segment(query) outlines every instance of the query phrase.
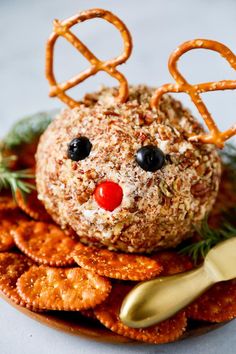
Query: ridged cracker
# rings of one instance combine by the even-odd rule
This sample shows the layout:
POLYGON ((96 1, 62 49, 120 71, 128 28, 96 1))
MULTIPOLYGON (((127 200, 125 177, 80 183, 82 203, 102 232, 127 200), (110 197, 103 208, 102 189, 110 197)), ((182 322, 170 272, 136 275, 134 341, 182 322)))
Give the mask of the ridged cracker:
POLYGON ((80 243, 76 247, 72 254, 74 258, 78 265, 86 269, 91 270, 103 276, 123 280, 127 280, 140 281, 150 279, 156 276, 161 272, 162 268, 156 261, 144 256, 111 251, 90 246, 85 246, 80 243))
POLYGON ((4 217, 0 218, 0 252, 5 252, 11 250, 15 245, 15 243, 12 234, 11 236, 11 232, 15 226, 14 221, 10 218, 4 217))
POLYGON ((186 312, 188 317, 194 319, 199 320, 203 320, 211 322, 222 322, 230 320, 236 317, 236 280, 231 280, 233 281, 228 281, 219 283, 215 285, 205 293, 201 296, 193 303, 187 308, 186 312))
POLYGON ((127 326, 122 323, 119 317, 119 313, 122 302, 126 294, 130 291, 132 287, 127 285, 121 284, 115 284, 112 289, 111 294, 105 302, 94 309, 94 312, 97 318, 104 326, 108 328, 114 332, 129 338, 139 341, 150 343, 154 343, 158 344, 171 342, 176 340, 182 335, 185 330, 187 324, 187 320, 184 311, 167 320, 157 325, 147 328, 143 329, 139 329, 131 328, 127 326))
POLYGON ((179 254, 175 251, 161 251, 157 253, 152 255, 151 258, 157 261, 161 265, 163 269, 160 276, 165 275, 163 276, 171 275, 179 273, 184 272, 193 268, 193 265, 189 257, 182 255, 179 254))
POLYGON ((25 273, 18 279, 17 286, 18 293, 26 303, 40 310, 79 311, 85 309, 94 307, 104 301, 110 293, 111 287, 110 282, 106 279, 96 274, 81 268, 55 268, 43 266, 39 267, 35 266, 25 273))
POLYGON ((0 253, 0 291, 6 296, 17 304, 17 305, 31 307, 26 304, 19 295, 16 289, 16 285, 18 278, 32 266, 33 262, 25 256, 17 253, 9 253, 0 253))
POLYGON ((0 198, 0 212, 9 212, 13 210, 17 209, 17 205, 10 194, 1 193, 0 198))
POLYGON ((41 264, 60 267, 61 266, 68 266, 76 263, 71 255, 71 254, 77 243, 76 238, 67 234, 57 226, 58 225, 42 222, 31 221, 22 223, 17 229, 12 232, 16 244, 21 251, 36 262, 41 264))
POLYGON ((0 252, 5 252, 11 250, 15 245, 15 243, 12 235, 12 231, 22 222, 26 220, 26 218, 20 210, 21 209, 17 208, 13 210, 10 210, 0 211, 0 252))
POLYGON ((16 194, 16 201, 18 206, 28 215, 32 218, 39 221, 51 221, 51 217, 50 216, 47 212, 42 203, 38 198, 38 196, 37 191, 33 190, 32 190, 30 194, 26 194, 24 197, 22 194, 19 190, 17 190, 15 196, 16 194))
POLYGON ((89 309, 85 310, 81 310, 80 313, 85 317, 89 319, 97 321, 97 317, 95 316, 94 311, 93 309, 89 309))

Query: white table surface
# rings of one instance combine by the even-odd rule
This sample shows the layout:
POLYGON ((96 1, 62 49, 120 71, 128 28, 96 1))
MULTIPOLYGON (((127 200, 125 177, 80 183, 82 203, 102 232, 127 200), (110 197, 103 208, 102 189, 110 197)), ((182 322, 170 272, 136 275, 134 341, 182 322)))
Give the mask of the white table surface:
MULTIPOLYGON (((23 116, 41 110, 63 106, 58 100, 48 98, 48 85, 44 77, 44 43, 52 28, 52 19, 57 18, 62 19, 84 9, 95 7, 106 8, 113 11, 123 19, 132 32, 134 40, 134 49, 132 57, 121 69, 131 83, 145 83, 155 86, 172 80, 167 69, 168 55, 177 45, 186 40, 198 37, 215 39, 223 42, 236 52, 236 2, 232 0, 219 1, 187 0, 148 0, 144 1, 138 0, 76 0, 0 0, 0 135, 4 135, 14 121, 23 116)), ((98 343, 52 330, 26 317, 0 299, 0 354, 26 354, 105 353, 114 354, 123 352, 128 353, 143 353, 210 354, 235 353, 236 341, 236 320, 222 328, 203 336, 177 343, 159 346, 143 345, 114 345, 98 343)), ((186 55, 180 66, 191 82, 236 78, 235 72, 220 57, 213 53, 209 55, 200 51, 186 55)), ((76 31, 96 54, 101 58, 108 59, 120 53, 121 42, 115 30, 99 21, 95 21, 80 26, 76 31)), ((209 107, 221 128, 226 128, 235 121, 235 92, 204 94, 209 107)), ((87 67, 86 62, 77 52, 61 41, 61 48, 56 52, 58 80, 63 80, 87 67)), ((113 84, 105 75, 100 74, 75 90, 77 97, 81 97, 84 92, 94 90, 102 83, 113 84)), ((187 97, 181 94, 181 98, 195 113, 196 111, 187 97)))

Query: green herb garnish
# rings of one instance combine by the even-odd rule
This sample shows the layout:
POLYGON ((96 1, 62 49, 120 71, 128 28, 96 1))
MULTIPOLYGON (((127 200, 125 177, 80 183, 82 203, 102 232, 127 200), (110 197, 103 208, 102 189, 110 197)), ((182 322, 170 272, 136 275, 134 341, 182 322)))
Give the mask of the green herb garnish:
POLYGON ((58 110, 52 110, 54 111, 42 112, 38 113, 24 118, 16 122, 13 126, 9 132, 5 137, 3 142, 6 149, 14 149, 23 144, 29 144, 35 141, 46 129, 51 122, 54 117, 58 112, 58 110))
POLYGON ((35 187, 34 184, 30 183, 24 180, 36 178, 35 177, 31 170, 28 169, 24 170, 19 170, 17 171, 11 170, 10 166, 17 158, 17 157, 13 155, 5 157, 1 151, 0 149, 0 192, 4 189, 11 189, 13 197, 15 198, 15 194, 17 190, 21 192, 24 196, 26 192, 27 193, 30 193, 33 189, 34 191, 35 187))
MULTIPOLYGON (((220 242, 232 237, 236 237, 236 227, 228 221, 226 216, 221 228, 215 229, 209 226, 207 218, 203 221, 201 227, 196 229, 197 233, 199 234, 201 238, 199 241, 186 246, 179 251, 179 253, 189 255, 192 259, 196 265, 200 259, 205 257, 211 248, 220 242)), ((228 213, 229 219, 232 218, 232 211, 228 213)), ((236 212, 234 212, 234 218, 236 218, 236 212)))
POLYGON ((17 160, 17 156, 14 155, 15 152, 17 155, 17 149, 22 145, 34 143, 46 129, 58 112, 58 110, 52 110, 54 111, 42 112, 26 117, 16 122, 0 144, 0 193, 2 189, 11 189, 14 199, 16 191, 20 191, 24 195, 31 192, 35 188, 34 184, 27 182, 27 180, 36 178, 30 169, 20 170, 15 170, 11 167, 13 162, 17 160), (9 157, 8 155, 12 150, 12 153, 9 157), (5 154, 7 150, 8 154, 5 154))

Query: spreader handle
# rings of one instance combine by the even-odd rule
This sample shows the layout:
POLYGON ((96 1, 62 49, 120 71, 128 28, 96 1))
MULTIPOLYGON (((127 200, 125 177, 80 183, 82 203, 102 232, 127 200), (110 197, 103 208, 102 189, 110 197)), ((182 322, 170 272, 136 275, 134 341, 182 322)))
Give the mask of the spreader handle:
POLYGON ((123 302, 120 313, 120 318, 125 325, 135 328, 144 328, 156 324, 169 318, 188 305, 206 290, 215 283, 215 282, 203 266, 202 267, 183 273, 171 276, 162 277, 152 280, 144 282, 136 286, 126 297, 123 302))

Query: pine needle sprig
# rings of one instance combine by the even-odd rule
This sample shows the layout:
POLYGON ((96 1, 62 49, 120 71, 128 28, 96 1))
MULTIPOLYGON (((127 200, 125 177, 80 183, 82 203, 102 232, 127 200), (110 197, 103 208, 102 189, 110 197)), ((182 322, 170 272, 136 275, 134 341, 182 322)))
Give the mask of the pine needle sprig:
MULTIPOLYGON (((226 215, 221 227, 217 229, 210 227, 208 223, 208 218, 205 218, 200 228, 196 228, 196 232, 200 235, 201 239, 194 243, 188 245, 180 249, 179 253, 189 255, 192 259, 196 265, 200 259, 205 257, 212 247, 213 247, 220 242, 228 239, 232 237, 236 237, 236 227, 232 224, 231 224, 229 220, 232 216, 232 212, 228 212, 228 215, 226 215)), ((233 217, 236 218, 236 212, 233 217)))
POLYGON ((18 170, 16 171, 11 169, 10 165, 11 167, 12 162, 16 161, 17 157, 13 155, 4 157, 1 151, 0 152, 0 191, 4 189, 11 189, 13 197, 15 197, 16 191, 20 191, 23 195, 30 192, 35 189, 35 185, 31 183, 26 181, 28 179, 34 179, 35 177, 31 170, 27 169, 23 170, 18 170))

